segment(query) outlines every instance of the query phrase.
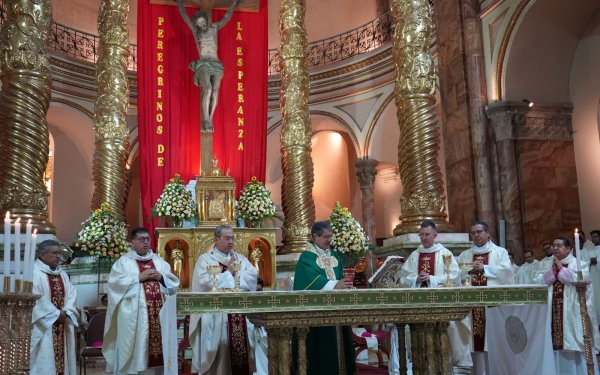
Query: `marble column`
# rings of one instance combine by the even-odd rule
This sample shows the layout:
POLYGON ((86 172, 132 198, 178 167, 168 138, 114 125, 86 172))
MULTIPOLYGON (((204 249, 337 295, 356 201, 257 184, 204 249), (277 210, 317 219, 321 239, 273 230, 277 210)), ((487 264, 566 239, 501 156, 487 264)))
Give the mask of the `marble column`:
POLYGON ((491 120, 496 147, 499 176, 499 187, 501 199, 502 217, 506 222, 506 248, 514 255, 515 263, 523 263, 523 255, 525 244, 524 235, 522 201, 520 183, 520 176, 516 149, 515 118, 516 113, 502 102, 489 104, 487 114, 491 120))
POLYGON ((356 162, 357 171, 356 172, 360 186, 362 197, 362 224, 364 229, 372 244, 375 244, 375 229, 374 206, 374 183, 377 172, 376 168, 379 163, 377 160, 373 159, 360 158, 356 162))
POLYGON ((479 0, 461 0, 461 7, 463 26, 462 30, 464 42, 465 67, 468 95, 468 118, 471 131, 471 141, 474 176, 477 220, 484 221, 488 224, 492 238, 497 239, 497 221, 494 196, 494 185, 491 158, 491 152, 485 108, 487 101, 487 94, 481 24, 479 16, 480 4, 479 0))

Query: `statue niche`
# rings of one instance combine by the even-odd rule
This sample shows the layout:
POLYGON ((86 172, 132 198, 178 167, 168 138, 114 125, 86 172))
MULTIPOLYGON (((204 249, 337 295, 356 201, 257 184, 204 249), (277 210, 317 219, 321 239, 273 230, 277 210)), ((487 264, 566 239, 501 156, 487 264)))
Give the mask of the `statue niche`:
POLYGON ((168 262, 171 266, 171 269, 174 275, 180 279, 181 288, 189 288, 189 246, 184 240, 178 239, 170 240, 165 247, 168 262))
POLYGON ((264 282, 265 288, 273 285, 274 281, 272 275, 272 269, 273 265, 271 261, 271 247, 265 239, 256 237, 249 241, 248 248, 248 259, 258 271, 258 275, 264 282))

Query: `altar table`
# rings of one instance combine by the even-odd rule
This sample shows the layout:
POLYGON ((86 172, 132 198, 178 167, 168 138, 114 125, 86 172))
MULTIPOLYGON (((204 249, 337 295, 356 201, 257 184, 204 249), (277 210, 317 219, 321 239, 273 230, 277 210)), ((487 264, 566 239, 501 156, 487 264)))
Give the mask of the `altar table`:
POLYGON ((276 291, 229 293, 177 293, 177 311, 178 315, 222 313, 243 313, 253 324, 264 326, 268 333, 268 343, 269 375, 290 375, 291 341, 294 329, 298 338, 300 375, 305 375, 307 369, 305 340, 309 327, 324 326, 342 326, 383 323, 397 324, 399 332, 404 332, 404 326, 411 323, 411 342, 413 349, 413 375, 448 375, 453 373, 450 361, 451 350, 447 336, 449 321, 465 318, 473 307, 540 304, 546 304, 548 299, 548 287, 542 286, 528 286, 435 288, 419 289, 367 289, 320 291, 276 291))

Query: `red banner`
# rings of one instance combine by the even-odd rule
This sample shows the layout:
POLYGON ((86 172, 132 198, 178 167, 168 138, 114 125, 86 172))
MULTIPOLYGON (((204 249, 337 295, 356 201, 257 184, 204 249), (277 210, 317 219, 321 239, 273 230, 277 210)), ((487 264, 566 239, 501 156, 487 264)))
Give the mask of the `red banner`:
MULTIPOLYGON (((150 0, 143 0, 138 3, 138 126, 142 204, 144 220, 150 217, 152 207, 162 192, 165 184, 177 172, 185 182, 191 179, 200 172, 200 88, 193 84, 194 72, 188 68, 189 63, 198 59, 196 44, 191 31, 181 17, 176 6, 150 4, 150 0)), ((214 118, 213 150, 223 171, 230 169, 230 175, 235 178, 238 190, 254 176, 264 182, 266 163, 266 147, 268 15, 267 0, 261 0, 258 13, 236 11, 229 22, 220 30, 218 39, 219 57, 226 70, 220 86, 219 99, 214 118)), ((225 11, 213 10, 212 18, 215 23, 224 16, 225 11)), ((149 221, 145 226, 152 232, 157 223, 149 221)), ((197 9, 187 8, 188 14, 192 15, 197 9)))

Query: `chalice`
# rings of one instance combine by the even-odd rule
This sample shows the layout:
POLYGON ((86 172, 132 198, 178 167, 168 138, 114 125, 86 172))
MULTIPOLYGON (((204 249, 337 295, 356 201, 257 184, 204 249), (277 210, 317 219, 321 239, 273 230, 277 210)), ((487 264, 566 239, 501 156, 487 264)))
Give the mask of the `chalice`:
POLYGON ((235 279, 235 286, 234 291, 238 292, 241 291, 240 284, 240 277, 238 273, 241 269, 241 261, 236 261, 238 260, 234 261, 231 267, 232 271, 235 272, 234 281, 235 279))
POLYGON ((211 292, 217 292, 218 290, 216 286, 217 284, 217 275, 221 273, 222 271, 221 266, 219 265, 208 265, 207 268, 207 272, 211 275, 213 276, 213 286, 211 290, 211 292))
POLYGON ((449 268, 452 262, 453 256, 453 255, 449 254, 451 255, 443 255, 443 260, 445 268, 445 272, 447 277, 447 281, 440 286, 446 287, 450 287, 454 286, 454 283, 450 282, 450 270, 449 268))
POLYGON ((459 269, 465 272, 465 282, 464 286, 468 287, 469 286, 471 285, 471 276, 468 272, 472 270, 473 268, 473 263, 471 262, 467 263, 459 263, 459 269))

